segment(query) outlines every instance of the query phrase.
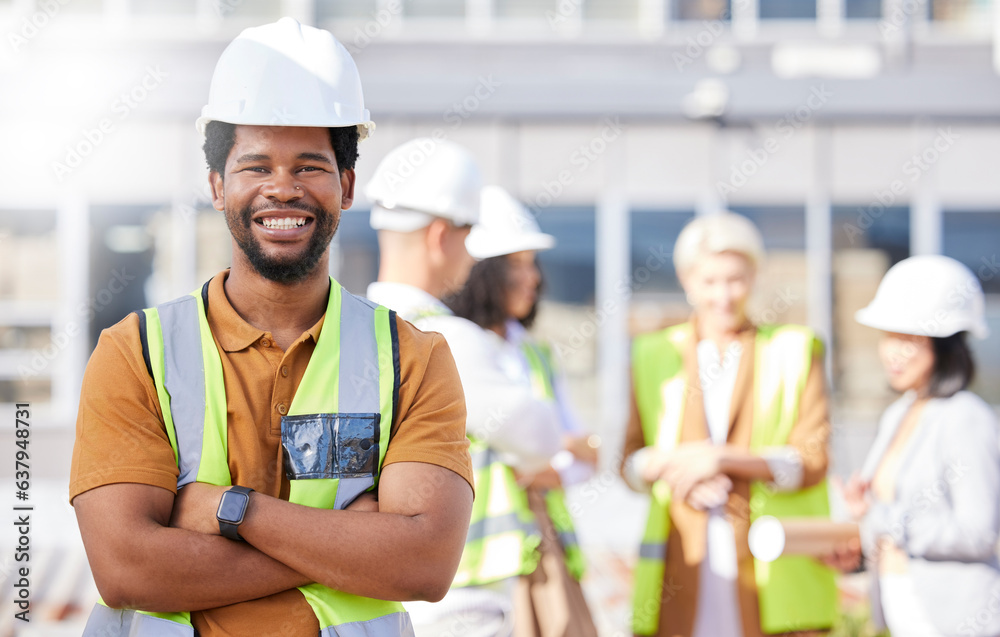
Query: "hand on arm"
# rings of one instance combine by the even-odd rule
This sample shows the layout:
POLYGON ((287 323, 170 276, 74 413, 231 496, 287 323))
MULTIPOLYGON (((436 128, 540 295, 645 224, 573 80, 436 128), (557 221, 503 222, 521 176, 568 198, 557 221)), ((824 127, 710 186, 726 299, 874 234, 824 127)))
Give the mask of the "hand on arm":
POLYGON ((671 452, 655 451, 650 457, 642 471, 643 478, 651 483, 657 480, 665 480, 672 489, 675 498, 686 499, 693 488, 700 483, 720 475, 743 480, 769 480, 773 479, 768 463, 762 458, 747 450, 729 445, 715 445, 706 440, 680 444, 671 452))

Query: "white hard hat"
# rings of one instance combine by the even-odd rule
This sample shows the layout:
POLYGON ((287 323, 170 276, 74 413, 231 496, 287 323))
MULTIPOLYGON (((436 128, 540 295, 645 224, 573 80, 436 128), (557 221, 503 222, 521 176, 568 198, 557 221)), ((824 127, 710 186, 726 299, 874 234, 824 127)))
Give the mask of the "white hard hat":
POLYGON ((342 127, 357 126, 360 139, 367 138, 375 127, 364 104, 361 83, 357 68, 346 48, 327 31, 303 25, 288 16, 274 23, 246 29, 226 47, 216 65, 210 88, 209 99, 196 123, 198 130, 203 133, 208 122, 212 120, 245 125, 320 127, 342 127))
POLYGON ((470 255, 477 259, 484 259, 529 250, 538 251, 551 249, 555 244, 555 237, 541 232, 535 219, 525 207, 500 186, 485 186, 481 194, 482 201, 480 223, 473 228, 466 240, 466 246, 470 255))
POLYGON ((476 224, 479 220, 482 177, 477 163, 469 151, 455 143, 443 139, 417 138, 394 149, 381 161, 365 188, 365 196, 373 202, 370 220, 371 227, 377 230, 412 231, 426 226, 436 217, 445 218, 460 226, 476 224))
POLYGON ((884 276, 871 303, 856 313, 856 319, 859 323, 885 331, 934 337, 946 337, 962 331, 967 331, 977 338, 985 338, 990 334, 985 318, 985 297, 978 279, 966 266, 951 258, 938 255, 922 255, 908 258, 894 265, 884 276))

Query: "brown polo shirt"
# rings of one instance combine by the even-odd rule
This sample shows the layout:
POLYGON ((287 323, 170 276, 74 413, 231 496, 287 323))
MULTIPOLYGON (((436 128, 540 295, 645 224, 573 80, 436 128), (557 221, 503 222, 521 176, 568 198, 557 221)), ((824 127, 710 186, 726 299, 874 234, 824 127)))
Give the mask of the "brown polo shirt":
MULTIPOLYGON (((103 332, 88 364, 83 383, 71 471, 70 498, 91 489, 112 483, 141 483, 175 491, 178 471, 169 442, 156 393, 142 356, 138 316, 132 315, 103 332)), ((323 317, 284 352, 274 344, 271 335, 246 323, 233 309, 224 292, 225 271, 210 281, 208 320, 221 356, 228 404, 229 467, 233 482, 287 501, 290 483, 284 476, 280 430, 281 408, 290 405, 316 344, 324 321, 323 317)), ((448 468, 474 484, 465 428, 466 411, 460 379, 445 339, 438 333, 425 333, 397 318, 400 356, 400 384, 398 402, 384 465, 400 462, 423 462, 448 468)), ((192 614, 193 622, 201 637, 253 635, 317 636, 320 626, 299 590, 294 589, 268 597, 192 614)))

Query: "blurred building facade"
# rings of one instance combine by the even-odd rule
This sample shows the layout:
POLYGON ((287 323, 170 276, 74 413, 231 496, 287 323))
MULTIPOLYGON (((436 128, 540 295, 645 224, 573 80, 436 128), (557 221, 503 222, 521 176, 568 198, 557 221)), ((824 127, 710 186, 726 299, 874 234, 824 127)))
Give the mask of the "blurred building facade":
MULTIPOLYGON (((981 369, 978 390, 1000 403, 1000 180, 995 177, 1000 140, 1000 19, 991 1, 973 0, 223 0, 2 0, 0 6, 1 131, 6 142, 0 195, 0 401, 33 400, 56 428, 71 428, 82 369, 100 331, 128 312, 188 291, 229 262, 225 222, 207 203, 204 163, 192 123, 205 99, 215 59, 240 29, 288 15, 332 30, 355 55, 378 132, 361 147, 360 185, 387 150, 415 135, 446 137, 470 147, 481 160, 489 181, 505 186, 528 205, 560 245, 541 257, 548 283, 541 329, 555 338, 591 426, 612 435, 624 419, 629 334, 682 320, 688 312, 670 259, 678 229, 693 216, 727 208, 746 214, 761 226, 771 257, 762 275, 753 315, 760 320, 807 322, 827 338, 838 413, 865 421, 888 397, 874 353, 876 335, 852 322, 889 265, 912 254, 942 252, 962 260, 981 276, 995 337, 975 345, 981 369)), ((362 196, 342 220, 334 275, 358 293, 376 276, 377 248, 362 196)))

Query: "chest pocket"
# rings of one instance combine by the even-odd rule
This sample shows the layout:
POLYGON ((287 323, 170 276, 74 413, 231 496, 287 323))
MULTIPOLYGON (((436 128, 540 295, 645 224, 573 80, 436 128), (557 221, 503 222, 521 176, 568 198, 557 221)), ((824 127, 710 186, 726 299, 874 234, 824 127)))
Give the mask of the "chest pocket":
POLYGON ((327 508, 344 509, 359 495, 374 486, 379 460, 380 413, 331 413, 284 416, 281 421, 282 445, 286 477, 291 481, 292 502, 304 503, 296 495, 311 494, 309 505, 327 508))

